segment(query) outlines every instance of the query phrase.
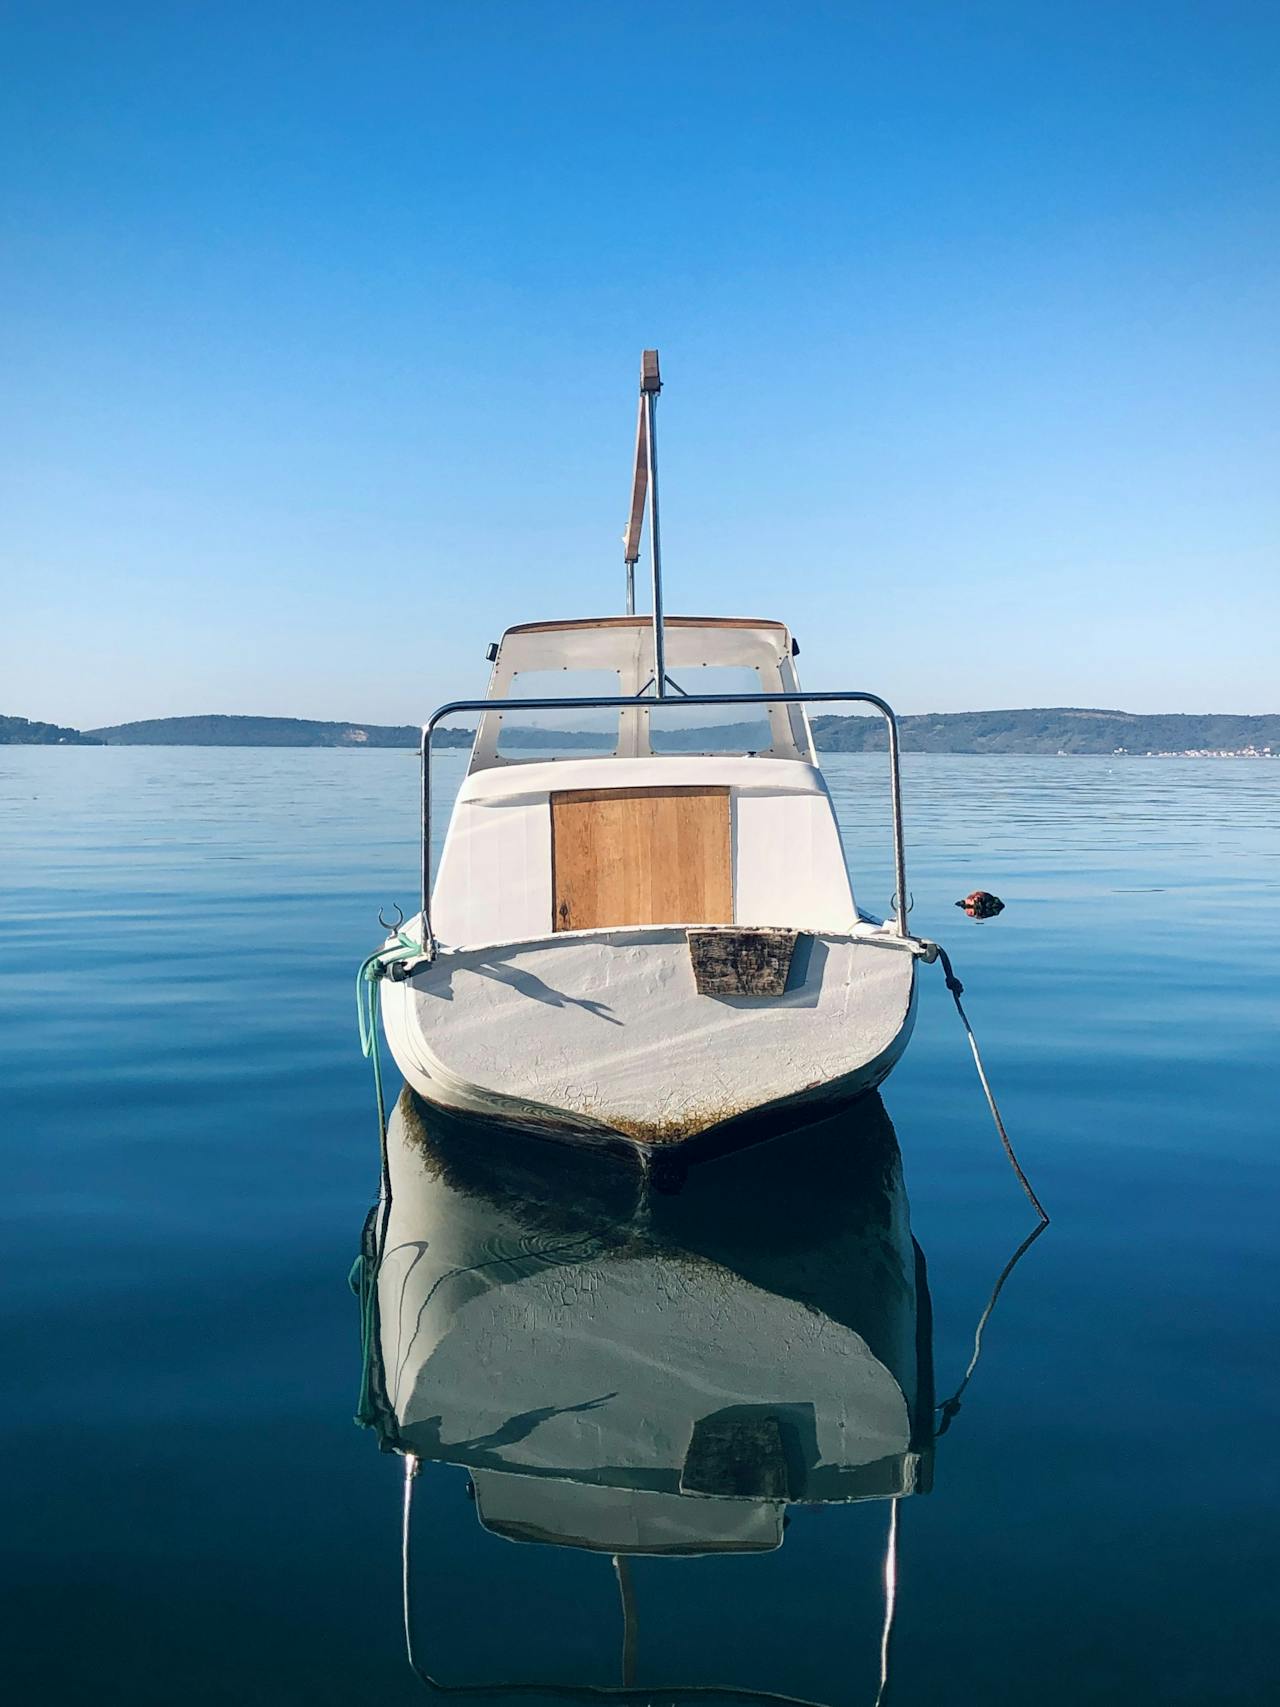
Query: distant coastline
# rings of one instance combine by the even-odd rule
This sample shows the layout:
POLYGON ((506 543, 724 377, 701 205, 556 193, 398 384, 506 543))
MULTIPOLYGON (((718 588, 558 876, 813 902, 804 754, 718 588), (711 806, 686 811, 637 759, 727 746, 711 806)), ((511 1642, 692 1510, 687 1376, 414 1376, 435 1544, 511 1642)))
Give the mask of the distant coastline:
POLYGON ((73 728, 31 720, 22 717, 0 715, 0 745, 105 745, 104 741, 73 728))
MULTIPOLYGON (((903 751, 962 754, 1152 756, 1262 759, 1280 757, 1280 714, 1251 716, 1224 714, 1137 714, 1079 707, 911 715, 899 719, 903 751)), ((343 748, 417 748, 420 727, 273 717, 210 715, 143 720, 84 731, 14 716, 0 717, 0 744, 343 748)), ((868 752, 884 750, 886 734, 880 717, 819 715, 811 719, 815 740, 820 751, 868 752)), ((527 730, 511 732, 514 743, 534 751, 542 747, 600 749, 600 733, 527 730)), ((694 752, 708 746, 708 731, 692 728, 666 736, 694 752)), ((437 730, 436 741, 444 749, 470 746, 473 729, 437 730)), ((734 743, 733 725, 715 729, 715 744, 734 743)), ((750 725, 741 725, 742 745, 751 742, 750 725)))

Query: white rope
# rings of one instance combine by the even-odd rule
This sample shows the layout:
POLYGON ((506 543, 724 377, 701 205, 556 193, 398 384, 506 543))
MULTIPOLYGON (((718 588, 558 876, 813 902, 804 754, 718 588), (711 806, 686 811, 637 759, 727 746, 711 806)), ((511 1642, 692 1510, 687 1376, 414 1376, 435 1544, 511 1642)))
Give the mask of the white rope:
POLYGON ((637 1641, 638 1637, 634 1588, 631 1577, 629 1561, 625 1555, 613 1554, 612 1562, 619 1590, 623 1622, 621 1677, 622 1687, 628 1690, 635 1687, 637 1660, 637 1641))
POLYGON ((419 1470, 419 1460, 413 1453, 405 1453, 404 1458, 404 1475, 402 1513, 402 1601, 404 1636, 409 1663, 415 1673, 420 1672, 414 1657, 411 1611, 411 1590, 410 1571, 412 1506, 413 1486, 419 1470))
POLYGON ((897 1602, 897 1555, 899 1508, 899 1497, 893 1497, 890 1503, 890 1516, 884 1566, 885 1609, 880 1648, 880 1678, 874 1707, 882 1707, 887 1700, 890 1664, 890 1647, 897 1602))

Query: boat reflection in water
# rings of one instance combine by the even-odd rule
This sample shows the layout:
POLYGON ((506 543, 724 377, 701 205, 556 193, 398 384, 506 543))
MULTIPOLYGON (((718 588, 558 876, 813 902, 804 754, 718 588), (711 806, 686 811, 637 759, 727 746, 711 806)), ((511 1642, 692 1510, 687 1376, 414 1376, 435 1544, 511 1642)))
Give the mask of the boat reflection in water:
MULTIPOLYGON (((365 1313, 365 1370, 360 1415, 405 1462, 405 1620, 411 1665, 436 1690, 439 1634, 415 1633, 409 1524, 414 1478, 429 1460, 467 1467, 482 1527, 509 1540, 587 1550, 612 1558, 623 1600, 623 1692, 635 1682, 634 1610, 627 1561, 633 1555, 694 1556, 771 1552, 782 1544, 788 1507, 889 1501, 880 1690, 886 1685, 893 1612, 898 1501, 930 1489, 935 1432, 930 1303, 923 1257, 911 1234, 897 1138, 878 1096, 821 1123, 693 1169, 678 1195, 655 1194, 642 1172, 518 1135, 476 1143, 475 1133, 403 1093, 389 1123, 383 1197, 367 1223, 358 1277, 365 1313)), ((748 1700, 749 1689, 687 1691, 748 1700)), ((681 1697, 670 1681, 645 1699, 681 1697)), ((567 1699, 601 1689, 552 1688, 567 1699)))

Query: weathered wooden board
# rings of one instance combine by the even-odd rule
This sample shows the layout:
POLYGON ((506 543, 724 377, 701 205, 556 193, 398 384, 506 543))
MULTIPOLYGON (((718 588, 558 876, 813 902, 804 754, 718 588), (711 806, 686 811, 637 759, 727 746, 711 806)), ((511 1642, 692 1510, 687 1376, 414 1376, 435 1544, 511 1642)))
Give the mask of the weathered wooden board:
POLYGON ((777 1417, 769 1415, 734 1416, 721 1414, 695 1419, 680 1479, 682 1493, 763 1500, 785 1500, 792 1496, 783 1441, 777 1417))
POLYGON ((728 788, 673 787, 563 791, 551 794, 553 930, 562 931, 673 923, 719 924, 733 921, 732 855, 728 788))
POLYGON ((798 933, 772 929, 743 929, 737 930, 691 931, 688 936, 690 955, 698 993, 704 995, 738 995, 781 996, 786 990, 792 957, 798 933))

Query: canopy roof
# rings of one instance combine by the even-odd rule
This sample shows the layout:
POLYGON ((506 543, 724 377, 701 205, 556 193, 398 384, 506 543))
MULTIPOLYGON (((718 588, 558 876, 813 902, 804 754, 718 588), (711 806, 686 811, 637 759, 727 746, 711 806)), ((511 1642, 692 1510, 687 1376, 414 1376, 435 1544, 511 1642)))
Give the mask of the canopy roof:
MULTIPOLYGON (((564 668, 601 668, 631 670, 643 661, 652 669, 653 646, 652 618, 646 615, 572 619, 521 624, 507 630, 501 643, 495 673, 495 692, 499 680, 508 672, 564 668)), ((791 638, 785 624, 765 619, 686 616, 667 616, 664 625, 668 669, 680 664, 745 665, 778 669, 781 659, 792 656, 791 638)))

